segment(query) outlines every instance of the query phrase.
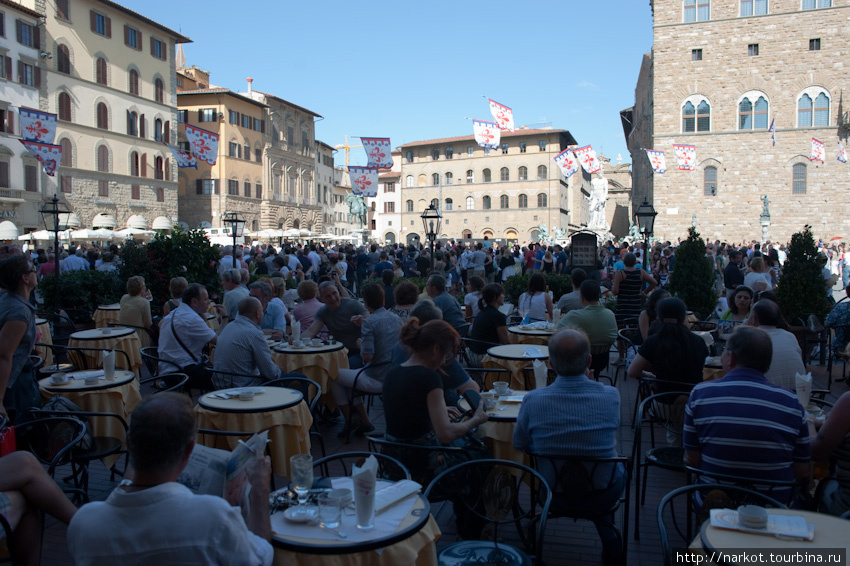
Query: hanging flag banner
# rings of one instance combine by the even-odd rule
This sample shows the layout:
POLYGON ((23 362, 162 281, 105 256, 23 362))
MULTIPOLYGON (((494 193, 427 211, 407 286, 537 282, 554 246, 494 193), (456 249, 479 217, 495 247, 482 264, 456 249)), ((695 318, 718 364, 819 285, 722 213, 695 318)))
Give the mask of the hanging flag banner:
POLYGON ((377 196, 378 175, 378 167, 349 166, 348 169, 351 179, 352 189, 355 194, 361 194, 366 197, 373 197, 377 196))
POLYGON ((666 161, 664 152, 662 151, 651 149, 646 149, 647 156, 651 164, 654 173, 661 174, 666 173, 666 161))
POLYGON ((165 144, 170 150, 179 168, 190 167, 197 169, 197 160, 188 153, 168 144, 165 144))
POLYGON ((810 161, 819 161, 822 163, 824 162, 825 152, 825 148, 824 143, 812 137, 811 146, 811 150, 810 161))
POLYGON ((554 157, 554 160, 559 167, 563 175, 568 179, 578 171, 579 167, 577 159, 570 149, 567 149, 554 157))
POLYGON ((591 174, 601 170, 596 153, 589 144, 581 148, 573 150, 573 152, 585 171, 589 174, 591 174))
POLYGON ((696 160, 695 151, 695 146, 691 145, 680 145, 674 144, 674 150, 676 155, 678 170, 687 171, 691 171, 695 170, 695 164, 696 160))
POLYGON ((54 176, 56 170, 61 161, 62 149, 60 145, 55 145, 24 140, 20 140, 22 144, 26 146, 29 151, 43 164, 45 171, 49 176, 54 176))
POLYGON ((847 163, 847 153, 845 148, 842 143, 838 140, 838 145, 839 147, 837 159, 841 162, 843 163, 847 163))
POLYGON ((479 146, 489 149, 497 149, 500 142, 500 129, 498 123, 479 120, 472 120, 474 131, 474 137, 479 146))
POLYGON ((491 114, 498 125, 500 129, 509 130, 513 133, 515 131, 512 110, 511 108, 500 104, 488 98, 491 114))
POLYGON ((375 167, 381 169, 391 169, 393 165, 391 154, 390 138, 369 138, 361 137, 360 139, 368 157, 368 167, 375 167))
POLYGON ((771 134, 772 144, 774 147, 776 143, 775 128, 775 119, 772 119, 770 124, 769 131, 771 134))
POLYGON ((47 144, 52 144, 55 138, 55 134, 57 119, 57 115, 26 108, 19 108, 19 115, 21 135, 25 140, 47 144))
POLYGON ((216 165, 219 139, 218 134, 187 124, 185 126, 186 136, 190 144, 192 154, 199 159, 211 165, 216 165))

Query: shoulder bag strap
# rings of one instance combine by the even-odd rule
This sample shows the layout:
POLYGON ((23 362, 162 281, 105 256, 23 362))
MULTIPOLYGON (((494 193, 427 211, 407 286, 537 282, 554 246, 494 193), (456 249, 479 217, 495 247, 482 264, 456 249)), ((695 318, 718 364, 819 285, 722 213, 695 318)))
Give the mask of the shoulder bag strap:
POLYGON ((171 324, 172 332, 179 345, 182 347, 195 363, 199 361, 195 356, 187 347, 180 338, 176 331, 174 324, 174 318, 173 315, 170 322, 171 324))

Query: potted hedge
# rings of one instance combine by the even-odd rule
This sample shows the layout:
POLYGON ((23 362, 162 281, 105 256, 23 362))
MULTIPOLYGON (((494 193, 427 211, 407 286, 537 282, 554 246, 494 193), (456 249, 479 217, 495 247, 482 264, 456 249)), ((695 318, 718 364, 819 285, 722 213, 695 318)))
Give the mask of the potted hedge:
POLYGON ((797 326, 801 324, 800 317, 812 313, 822 317, 831 309, 826 293, 825 282, 818 261, 819 253, 810 226, 806 225, 803 231, 793 234, 788 248, 786 261, 782 269, 782 273, 775 290, 775 295, 783 316, 790 326, 797 326))
POLYGON ((689 310, 693 311, 700 320, 704 320, 712 314, 717 304, 716 281, 712 263, 706 256, 706 244, 694 227, 690 227, 688 234, 688 238, 680 244, 676 251, 673 269, 670 275, 670 291, 672 295, 682 300, 689 310))

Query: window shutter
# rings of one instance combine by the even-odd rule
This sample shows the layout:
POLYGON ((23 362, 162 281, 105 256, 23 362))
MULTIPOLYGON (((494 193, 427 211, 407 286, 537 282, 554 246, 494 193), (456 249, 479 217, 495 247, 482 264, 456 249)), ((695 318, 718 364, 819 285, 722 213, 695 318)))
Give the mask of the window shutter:
POLYGON ((199 122, 203 122, 203 111, 204 110, 200 109, 198 111, 198 120, 199 122))
POLYGON ((106 36, 107 38, 111 38, 111 19, 107 16, 105 19, 105 28, 106 36))
POLYGON ((130 44, 129 40, 130 32, 130 28, 125 23, 124 28, 124 39, 125 45, 129 46, 130 44))
POLYGON ((145 138, 145 118, 143 114, 141 114, 139 120, 139 135, 141 138, 145 138))
POLYGON ((202 179, 196 179, 196 194, 201 195, 199 194, 203 194, 203 183, 202 179))
POLYGON ((168 45, 166 42, 162 42, 162 58, 163 62, 168 60, 168 53, 167 48, 168 50, 168 45))
POLYGON ((171 172, 170 167, 170 159, 166 158, 164 162, 164 174, 165 180, 170 180, 170 176, 171 172))
POLYGON ((170 142, 170 121, 166 121, 165 123, 164 136, 165 143, 169 144, 170 142))
POLYGON ((10 187, 9 170, 9 163, 4 161, 0 163, 0 187, 8 188, 10 187))
POLYGON ((139 31, 135 31, 137 40, 136 42, 137 48, 140 52, 142 49, 142 44, 143 46, 142 39, 142 33, 139 31))
POLYGON ((24 80, 24 65, 23 61, 18 60, 18 82, 23 84, 24 80))
POLYGON ((220 180, 218 179, 214 179, 213 181, 214 189, 214 193, 217 195, 221 194, 220 193, 220 180))
POLYGON ((14 113, 12 110, 8 110, 6 114, 7 118, 6 123, 6 132, 12 135, 16 134, 15 133, 15 124, 14 113))
POLYGON ((90 20, 91 30, 92 32, 96 32, 96 15, 95 11, 91 10, 90 13, 90 20))
POLYGON ((34 85, 37 89, 41 87, 41 70, 39 67, 35 66, 33 67, 34 77, 34 85))
POLYGON ((23 23, 20 19, 16 20, 16 35, 18 43, 22 43, 22 29, 23 23))
POLYGON ((33 26, 33 35, 34 43, 33 47, 36 49, 40 49, 40 30, 38 26, 33 26))
POLYGON ((153 37, 151 37, 150 40, 150 52, 152 56, 155 56, 155 41, 153 37))
POLYGON ((141 171, 141 176, 146 178, 147 174, 147 165, 146 154, 142 154, 140 161, 141 171))
POLYGON ((12 61, 11 57, 6 56, 5 59, 5 76, 8 80, 12 80, 12 61))
POLYGON ((265 121, 263 120, 262 119, 260 123, 261 125, 261 133, 265 133, 265 121))
POLYGON ((127 118, 127 134, 130 135, 134 135, 132 125, 132 120, 131 113, 128 109, 126 112, 127 118))

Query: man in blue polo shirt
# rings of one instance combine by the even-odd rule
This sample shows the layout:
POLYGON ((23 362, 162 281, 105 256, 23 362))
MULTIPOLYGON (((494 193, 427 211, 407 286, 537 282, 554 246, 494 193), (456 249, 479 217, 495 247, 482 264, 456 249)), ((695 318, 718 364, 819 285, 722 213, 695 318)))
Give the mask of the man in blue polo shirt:
MULTIPOLYGON (((795 481, 809 476, 810 441, 806 415, 794 392, 773 385, 764 377, 772 361, 772 343, 768 334, 755 327, 739 326, 729 338, 722 359, 725 374, 723 378, 698 384, 693 389, 686 407, 683 437, 686 464, 707 471, 762 480, 795 481)), ((792 499, 792 489, 772 490, 770 495, 787 504, 792 499)))

